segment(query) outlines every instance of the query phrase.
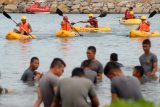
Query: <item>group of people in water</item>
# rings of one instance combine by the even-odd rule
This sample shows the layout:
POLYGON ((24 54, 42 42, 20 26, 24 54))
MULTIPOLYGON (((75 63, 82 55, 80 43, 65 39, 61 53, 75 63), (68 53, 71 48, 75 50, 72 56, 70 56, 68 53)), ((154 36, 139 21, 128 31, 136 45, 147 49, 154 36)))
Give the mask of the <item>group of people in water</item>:
MULTIPOLYGON (((125 75, 121 69, 124 65, 118 62, 118 54, 113 52, 110 56, 110 61, 106 64, 104 68, 101 62, 96 59, 96 47, 92 46, 88 47, 86 52, 87 58, 86 60, 82 61, 81 66, 73 69, 71 77, 59 79, 59 78, 63 73, 66 66, 65 62, 59 58, 54 58, 50 66, 49 71, 43 74, 37 71, 39 64, 39 59, 36 57, 32 57, 31 59, 29 68, 26 69, 21 78, 22 82, 38 81, 39 85, 37 91, 37 99, 33 107, 39 107, 43 101, 44 107, 91 107, 89 106, 95 107, 99 107, 99 102, 98 97, 96 93, 94 85, 99 82, 103 82, 103 74, 111 80, 111 103, 117 99, 132 100, 138 100, 143 98, 141 91, 141 84, 152 81, 158 81, 158 76, 156 75, 158 68, 158 63, 157 65, 158 60, 156 55, 150 51, 151 43, 149 39, 145 39, 142 44, 144 52, 139 58, 140 65, 134 67, 132 76, 125 75), (89 104, 87 97, 89 96, 91 102, 89 104)), ((7 92, 7 89, 0 88, 3 92, 7 92)))

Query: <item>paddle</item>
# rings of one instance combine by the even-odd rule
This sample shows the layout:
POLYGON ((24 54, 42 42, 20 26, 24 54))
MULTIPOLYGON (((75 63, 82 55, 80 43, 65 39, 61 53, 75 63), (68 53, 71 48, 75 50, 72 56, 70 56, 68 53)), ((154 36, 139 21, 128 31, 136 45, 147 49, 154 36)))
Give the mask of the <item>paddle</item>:
MULTIPOLYGON (((63 12, 59 9, 57 7, 56 13, 61 16, 63 16, 63 12)), ((74 30, 77 32, 79 36, 84 36, 81 34, 74 28, 74 30)), ((71 28, 73 28, 72 26, 71 24, 71 28)))
POLYGON ((156 13, 157 15, 157 11, 153 10, 155 11, 151 12, 148 18, 150 18, 154 16, 156 13))
MULTIPOLYGON (((100 17, 101 18, 105 17, 107 14, 107 12, 102 12, 98 17, 94 17, 96 18, 100 17)), ((71 25, 73 25, 77 23, 78 23, 82 22, 80 21, 76 22, 72 22, 71 25)))
MULTIPOLYGON (((19 24, 14 20, 13 20, 9 14, 4 11, 3 10, 3 15, 14 22, 17 26, 19 24)), ((28 34, 26 30, 22 27, 21 27, 24 32, 25 32, 33 38, 31 34, 28 34)))

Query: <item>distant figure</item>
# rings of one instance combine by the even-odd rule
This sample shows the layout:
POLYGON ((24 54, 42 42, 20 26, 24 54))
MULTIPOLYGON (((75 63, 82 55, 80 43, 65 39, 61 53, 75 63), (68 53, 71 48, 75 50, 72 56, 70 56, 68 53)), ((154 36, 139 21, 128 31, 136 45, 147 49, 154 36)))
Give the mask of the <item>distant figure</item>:
POLYGON ((145 16, 141 16, 140 20, 141 18, 141 22, 138 28, 137 29, 137 30, 142 31, 149 32, 150 30, 150 22, 147 21, 147 17, 145 16))
POLYGON ((89 20, 85 21, 80 21, 80 23, 90 23, 90 26, 85 26, 88 27, 98 28, 98 19, 97 21, 96 16, 95 18, 93 14, 88 14, 89 20))
POLYGON ((149 77, 151 78, 149 79, 157 80, 158 78, 156 75, 156 73, 158 69, 158 63, 157 65, 158 61, 157 56, 151 52, 150 53, 151 43, 149 39, 145 39, 142 44, 144 52, 144 54, 140 56, 139 60, 141 65, 144 69, 144 74, 149 77))
POLYGON ((50 107, 60 107, 59 104, 63 104, 62 105, 61 107, 98 107, 99 105, 99 101, 96 94, 93 83, 89 80, 84 77, 84 72, 82 68, 75 68, 72 72, 72 77, 68 78, 62 79, 59 81, 56 95, 54 101, 53 105, 50 107), (91 101, 92 102, 88 102, 88 97, 91 101))
POLYGON ((151 80, 145 75, 144 74, 144 70, 142 66, 136 66, 134 67, 133 76, 135 77, 139 80, 141 84, 143 84, 151 80))
POLYGON ((68 16, 63 16, 63 21, 61 23, 61 29, 63 30, 70 31, 71 30, 71 26, 69 20, 68 21, 68 16))
POLYGON ((35 70, 37 70, 39 66, 39 59, 36 57, 32 57, 30 63, 30 65, 28 69, 26 69, 21 78, 21 80, 25 82, 30 81, 39 80, 41 78, 42 74, 43 73, 41 73, 35 70))
POLYGON ((114 53, 113 52, 110 56, 110 62, 114 62, 118 64, 117 65, 120 67, 124 67, 123 66, 122 64, 118 62, 118 54, 114 53))
POLYGON ((26 16, 22 16, 21 19, 21 23, 19 23, 16 25, 20 28, 18 29, 20 30, 14 29, 14 32, 19 33, 24 35, 28 35, 32 32, 32 28, 30 24, 26 21, 27 19, 27 17, 26 16))
POLYGON ((112 100, 111 100, 112 102, 119 98, 119 99, 132 100, 138 100, 142 98, 141 89, 140 83, 137 78, 129 76, 125 76, 118 65, 114 62, 108 62, 105 67, 104 69, 104 73, 111 81, 111 95, 112 100))
MULTIPOLYGON (((90 60, 91 61, 90 66, 89 66, 91 70, 96 71, 97 75, 97 80, 102 80, 102 76, 103 68, 102 64, 97 60, 96 59, 95 57, 96 53, 96 47, 92 46, 89 46, 86 53, 87 53, 87 57, 89 61, 90 60)), ((83 67, 84 62, 82 62, 81 67, 83 67)))
POLYGON ((134 19, 135 18, 133 10, 133 7, 128 7, 130 8, 126 10, 125 13, 125 19, 134 19))
POLYGON ((40 80, 39 82, 38 93, 38 98, 34 105, 34 107, 39 107, 42 101, 43 101, 44 105, 44 107, 51 107, 52 102, 55 96, 55 92, 57 89, 57 83, 59 79, 59 77, 63 74, 65 66, 66 66, 65 62, 61 59, 59 58, 55 58, 52 62, 50 68, 49 72, 48 72, 45 74, 44 75, 40 80))
POLYGON ((97 81, 97 73, 89 68, 90 66, 91 61, 89 60, 85 60, 83 63, 83 68, 85 75, 85 77, 89 79, 95 84, 97 81))

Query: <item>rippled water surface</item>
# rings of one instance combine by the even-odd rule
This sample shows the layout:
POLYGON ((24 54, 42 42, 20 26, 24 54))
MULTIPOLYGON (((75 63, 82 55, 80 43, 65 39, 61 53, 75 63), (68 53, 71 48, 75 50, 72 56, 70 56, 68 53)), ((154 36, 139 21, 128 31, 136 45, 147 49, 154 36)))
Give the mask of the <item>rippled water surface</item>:
MULTIPOLYGON (((97 47, 97 53, 96 57, 104 66, 108 60, 109 62, 109 57, 112 52, 115 52, 119 54, 119 61, 125 65, 123 70, 127 76, 132 74, 132 67, 139 64, 138 58, 143 52, 141 46, 141 42, 144 38, 136 38, 132 39, 127 36, 130 30, 136 28, 136 26, 128 26, 120 25, 118 21, 122 15, 114 15, 110 14, 103 18, 99 18, 99 26, 108 26, 112 27, 112 31, 107 33, 83 33, 84 37, 64 38, 58 38, 54 36, 54 33, 59 30, 62 17, 53 14, 45 15, 39 15, 27 14, 28 20, 31 24, 33 29, 33 34, 36 34, 38 38, 33 40, 27 41, 9 41, 5 39, 5 34, 10 31, 15 27, 15 24, 11 21, 7 19, 1 14, 0 15, 0 69, 1 74, 0 85, 4 87, 11 88, 15 89, 15 93, 6 95, 0 95, 0 107, 32 107, 37 97, 36 90, 37 85, 31 85, 25 84, 20 81, 20 78, 24 71, 29 65, 30 58, 34 56, 39 57, 40 61, 40 66, 38 70, 41 72, 46 72, 48 69, 53 58, 58 57, 63 58, 67 65, 65 72, 61 78, 69 77, 73 68, 79 66, 82 60, 86 59, 86 50, 89 45, 93 45, 97 47)), ((146 99, 153 101, 160 104, 160 84, 155 82, 152 83, 148 83, 142 86, 142 91, 145 98, 146 99)), ((110 90, 110 82, 104 75, 103 81, 96 86, 96 90, 98 94, 100 100, 101 106, 105 104, 109 104, 111 99, 110 90)), ((159 51, 160 44, 160 40, 159 36, 154 38, 150 38, 152 42, 152 50, 158 57, 160 60, 160 49, 159 51)), ((160 31, 160 15, 157 15, 150 19, 151 25, 151 31, 160 31)), ((74 22, 87 19, 87 15, 83 15, 71 14, 73 15, 68 15, 70 20, 74 22)), ((23 14, 11 14, 12 18, 18 21, 23 14)), ((83 26, 83 23, 78 25, 83 26)))

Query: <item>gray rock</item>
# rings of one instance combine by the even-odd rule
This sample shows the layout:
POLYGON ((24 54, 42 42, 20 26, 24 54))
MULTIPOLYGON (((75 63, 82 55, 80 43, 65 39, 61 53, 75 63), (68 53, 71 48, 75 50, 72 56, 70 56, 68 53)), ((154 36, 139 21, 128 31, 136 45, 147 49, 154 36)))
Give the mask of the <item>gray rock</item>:
POLYGON ((70 8, 74 10, 75 9, 79 9, 80 8, 80 4, 75 4, 77 5, 74 5, 70 8))
POLYGON ((50 12, 53 13, 55 13, 57 9, 57 4, 52 4, 50 8, 50 12))
POLYGON ((99 7, 103 7, 103 2, 98 2, 100 3, 93 3, 93 5, 92 6, 96 8, 99 7))
POLYGON ((79 13, 80 12, 79 9, 75 9, 70 12, 72 13, 79 13))
POLYGON ((127 10, 125 9, 129 9, 126 7, 122 7, 120 11, 120 13, 123 13, 127 10))
POLYGON ((83 6, 88 6, 90 4, 87 2, 81 2, 80 4, 83 6))
POLYGON ((4 9, 6 11, 11 12, 15 12, 17 9, 17 5, 13 4, 9 4, 5 6, 4 9))
POLYGON ((123 1, 121 2, 120 2, 116 5, 120 7, 125 7, 127 5, 128 1, 123 1))
POLYGON ((58 6, 58 7, 61 11, 65 13, 69 13, 70 10, 68 6, 62 3, 59 5, 58 6))
POLYGON ((79 4, 80 2, 80 0, 77 0, 73 1, 73 4, 79 4))
POLYGON ((116 6, 112 3, 107 3, 109 9, 114 9, 115 7, 116 6))
POLYGON ((137 7, 133 9, 135 13, 142 13, 142 12, 144 8, 145 7, 137 7))

